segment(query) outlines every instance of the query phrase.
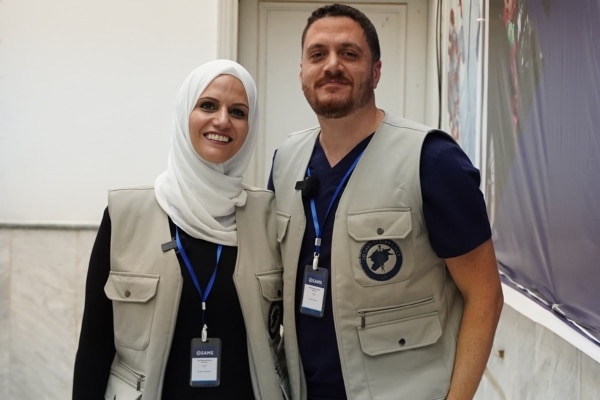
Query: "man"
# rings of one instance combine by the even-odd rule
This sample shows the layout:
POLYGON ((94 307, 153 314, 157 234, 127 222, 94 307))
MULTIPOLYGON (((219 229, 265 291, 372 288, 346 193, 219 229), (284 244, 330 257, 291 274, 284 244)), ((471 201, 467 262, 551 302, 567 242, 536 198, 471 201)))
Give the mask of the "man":
POLYGON ((278 233, 284 264, 284 332, 293 399, 319 400, 350 399, 472 399, 486 365, 503 302, 500 283, 485 205, 479 186, 479 174, 462 150, 447 134, 389 115, 375 106, 374 92, 381 75, 380 49, 376 30, 365 15, 350 6, 334 4, 314 10, 303 33, 300 78, 305 97, 318 117, 319 127, 291 135, 275 154, 270 185, 275 191, 278 217, 278 233))

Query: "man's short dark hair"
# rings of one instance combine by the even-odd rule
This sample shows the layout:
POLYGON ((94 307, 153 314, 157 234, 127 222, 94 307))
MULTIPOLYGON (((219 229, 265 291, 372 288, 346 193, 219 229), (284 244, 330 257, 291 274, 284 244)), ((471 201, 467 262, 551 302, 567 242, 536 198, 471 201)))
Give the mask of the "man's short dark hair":
POLYGON ((311 25, 318 20, 327 17, 347 17, 353 20, 359 24, 363 30, 364 34, 372 55, 372 63, 379 61, 381 54, 379 41, 376 29, 367 16, 356 8, 346 5, 336 3, 336 4, 327 5, 314 10, 309 18, 302 34, 301 43, 303 49, 306 34, 311 25))

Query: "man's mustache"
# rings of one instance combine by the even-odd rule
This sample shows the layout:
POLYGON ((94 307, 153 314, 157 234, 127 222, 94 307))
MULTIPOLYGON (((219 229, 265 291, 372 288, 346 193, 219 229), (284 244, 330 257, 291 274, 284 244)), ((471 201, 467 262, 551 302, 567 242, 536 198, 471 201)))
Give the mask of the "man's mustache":
POLYGON ((349 84, 350 80, 345 76, 343 72, 339 71, 338 71, 334 73, 328 72, 325 73, 325 76, 317 81, 317 86, 321 86, 332 82, 344 84, 349 84))

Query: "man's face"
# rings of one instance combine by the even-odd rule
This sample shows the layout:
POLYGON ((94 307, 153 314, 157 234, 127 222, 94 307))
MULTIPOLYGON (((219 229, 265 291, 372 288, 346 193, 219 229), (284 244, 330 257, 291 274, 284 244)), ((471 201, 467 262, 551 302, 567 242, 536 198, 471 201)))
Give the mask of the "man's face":
POLYGON ((300 76, 303 91, 307 100, 317 115, 326 118, 339 118, 347 116, 356 110, 365 106, 374 99, 374 92, 380 77, 381 62, 372 63, 372 55, 362 29, 358 23, 347 17, 326 17, 314 22, 306 33, 302 57, 300 76))

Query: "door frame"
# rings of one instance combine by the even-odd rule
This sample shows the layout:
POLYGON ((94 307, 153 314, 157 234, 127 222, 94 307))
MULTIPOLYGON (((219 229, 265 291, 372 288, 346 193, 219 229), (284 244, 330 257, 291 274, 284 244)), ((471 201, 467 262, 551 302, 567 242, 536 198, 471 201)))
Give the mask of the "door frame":
MULTIPOLYGON (((279 3, 283 7, 287 4, 293 8, 293 4, 310 3, 331 3, 311 0, 219 0, 219 8, 220 26, 230 24, 230 31, 223 27, 219 29, 220 34, 218 48, 219 53, 235 60, 243 60, 243 64, 258 83, 261 60, 258 47, 260 42, 260 3, 279 3), (244 34, 243 43, 255 44, 241 46, 240 34, 244 34), (230 14, 236 9, 235 17, 230 14)), ((396 5, 411 3, 411 7, 422 3, 427 13, 426 19, 427 23, 425 45, 426 62, 424 66, 425 72, 425 80, 422 84, 424 115, 422 122, 429 126, 440 128, 441 72, 442 59, 440 53, 439 16, 441 0, 350 0, 343 3, 350 4, 396 5)), ((245 175, 245 183, 258 186, 264 186, 263 182, 267 173, 259 161, 273 154, 265 154, 263 140, 260 140, 250 166, 245 175)), ((300 31, 297 38, 300 42, 300 31)))

